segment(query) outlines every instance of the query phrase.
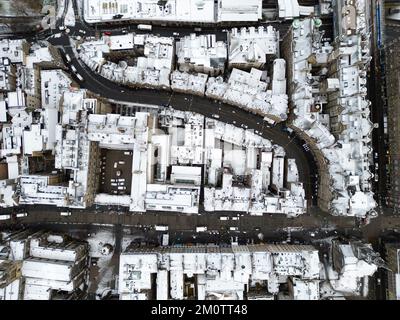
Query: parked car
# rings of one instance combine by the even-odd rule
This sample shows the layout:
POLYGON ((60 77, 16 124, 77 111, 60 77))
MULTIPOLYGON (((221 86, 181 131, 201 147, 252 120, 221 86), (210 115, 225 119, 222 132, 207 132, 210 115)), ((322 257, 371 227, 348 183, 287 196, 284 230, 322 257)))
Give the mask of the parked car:
POLYGON ((17 218, 21 218, 29 216, 28 215, 28 213, 27 212, 23 212, 21 213, 17 213, 16 216, 17 218))

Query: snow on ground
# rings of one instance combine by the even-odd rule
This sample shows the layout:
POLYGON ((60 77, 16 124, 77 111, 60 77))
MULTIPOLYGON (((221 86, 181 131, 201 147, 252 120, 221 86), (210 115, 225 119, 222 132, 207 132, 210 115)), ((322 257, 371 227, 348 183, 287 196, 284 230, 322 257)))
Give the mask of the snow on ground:
POLYGON ((90 257, 98 258, 97 264, 98 270, 98 282, 96 292, 96 294, 103 295, 103 293, 109 290, 111 282, 114 278, 114 270, 115 266, 112 262, 113 252, 107 255, 104 255, 100 252, 105 244, 110 244, 114 249, 116 241, 113 230, 102 229, 92 234, 91 233, 87 240, 89 244, 89 253, 90 257))
POLYGON ((57 19, 60 19, 62 17, 64 10, 65 4, 65 0, 58 0, 57 3, 57 19))
POLYGON ((83 1, 85 0, 76 0, 77 7, 78 11, 78 15, 82 18, 84 17, 82 17, 83 9, 83 1))
POLYGON ((133 235, 127 234, 124 233, 124 235, 122 239, 121 246, 121 252, 124 252, 126 249, 131 243, 132 242, 136 240, 143 240, 145 239, 144 236, 133 235))
POLYGON ((32 5, 28 5, 22 0, 0 0, 0 5, 1 13, 0 15, 9 16, 23 16, 36 15, 40 14, 40 12, 41 4, 38 3, 34 3, 34 5, 32 9, 32 5))
POLYGON ((69 1, 67 12, 65 16, 64 24, 65 26, 69 26, 74 27, 75 25, 75 13, 74 13, 72 1, 69 1))
POLYGON ((114 248, 115 246, 115 238, 113 230, 108 230, 104 229, 91 234, 90 235, 87 240, 89 244, 90 248, 90 249, 89 253, 91 257, 102 258, 106 258, 110 259, 112 255, 104 256, 101 254, 101 250, 104 244, 111 244, 114 248))
POLYGON ((48 28, 54 29, 56 25, 56 20, 55 15, 56 15, 54 6, 46 5, 48 6, 44 6, 42 10, 42 13, 45 14, 48 12, 50 13, 46 15, 45 15, 42 20, 41 23, 42 28, 45 30, 50 29, 48 28), (48 23, 49 21, 50 19, 50 23, 48 23))
POLYGON ((102 257, 98 259, 97 265, 99 269, 99 274, 98 278, 99 280, 96 292, 97 295, 103 295, 106 291, 110 290, 110 287, 112 282, 115 278, 114 272, 115 268, 114 269, 115 266, 111 264, 111 260, 112 254, 111 254, 107 257, 109 258, 102 257))
MULTIPOLYGON (((116 239, 114 234, 114 230, 110 228, 111 229, 103 229, 91 234, 87 239, 90 247, 89 252, 90 256, 94 258, 98 258, 97 264, 98 270, 97 278, 93 284, 97 282, 97 286, 95 286, 96 294, 96 299, 99 299, 105 295, 111 290, 113 290, 115 277, 118 273, 119 266, 118 263, 118 254, 114 255, 114 251, 107 255, 104 255, 100 252, 105 244, 111 244, 115 249, 116 243, 116 239)), ((132 234, 130 229, 126 228, 123 231, 123 235, 121 241, 121 252, 124 252, 131 242, 139 239, 143 241, 144 237, 142 235, 132 234)))
POLYGON ((325 238, 321 238, 315 239, 311 242, 314 244, 316 244, 323 243, 321 244, 331 245, 333 240, 337 238, 336 234, 335 236, 330 236, 325 238))

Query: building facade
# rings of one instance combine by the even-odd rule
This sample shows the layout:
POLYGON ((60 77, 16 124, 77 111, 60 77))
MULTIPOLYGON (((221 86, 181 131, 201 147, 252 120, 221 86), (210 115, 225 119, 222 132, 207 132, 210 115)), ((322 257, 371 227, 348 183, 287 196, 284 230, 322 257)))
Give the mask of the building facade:
POLYGON ((385 125, 389 139, 388 145, 389 147, 388 153, 389 161, 389 170, 388 175, 389 179, 388 202, 388 206, 392 208, 396 213, 400 213, 400 141, 399 137, 400 131, 400 124, 399 95, 400 91, 399 86, 400 78, 399 74, 400 68, 397 53, 400 48, 400 45, 398 41, 394 41, 385 49, 386 59, 387 98, 388 112, 387 120, 385 125))

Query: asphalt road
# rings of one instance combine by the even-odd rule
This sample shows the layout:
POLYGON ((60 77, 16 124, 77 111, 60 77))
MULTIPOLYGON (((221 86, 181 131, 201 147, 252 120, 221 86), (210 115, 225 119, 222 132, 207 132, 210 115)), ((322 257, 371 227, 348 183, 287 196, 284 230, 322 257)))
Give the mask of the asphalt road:
MULTIPOLYGON (((371 49, 371 54, 372 58, 370 66, 370 70, 368 76, 368 98, 371 102, 371 122, 379 124, 379 127, 374 129, 372 132, 373 156, 373 162, 371 165, 370 169, 375 175, 375 179, 379 180, 372 183, 378 205, 385 202, 386 192, 386 168, 385 163, 387 147, 384 138, 384 131, 383 120, 385 112, 382 91, 381 92, 383 79, 381 72, 381 66, 380 61, 381 57, 381 53, 378 48, 378 42, 375 24, 373 24, 372 41, 373 45, 371 49), (379 166, 377 171, 375 168, 375 162, 379 166), (382 81, 374 81, 374 79, 382 79, 382 81)), ((372 2, 370 21, 376 20, 375 13, 376 12, 375 3, 372 2)))
POLYGON ((214 113, 219 115, 218 120, 227 123, 235 124, 237 126, 246 125, 249 129, 253 129, 262 133, 262 136, 285 148, 287 156, 295 159, 298 167, 300 180, 304 183, 307 198, 312 199, 314 189, 316 182, 315 176, 317 172, 316 165, 311 154, 307 155, 305 151, 302 147, 303 142, 294 136, 290 137, 284 129, 284 125, 280 124, 274 127, 269 127, 261 116, 255 115, 236 107, 224 103, 220 103, 205 97, 167 91, 137 88, 129 88, 108 80, 92 71, 78 60, 73 49, 70 44, 68 36, 64 34, 61 38, 50 38, 50 42, 54 45, 62 48, 71 58, 71 65, 75 66, 79 74, 84 78, 83 82, 76 78, 72 71, 71 74, 81 87, 87 89, 100 97, 111 99, 115 101, 142 104, 147 104, 160 106, 165 105, 169 105, 175 109, 195 112, 211 118, 214 113))
MULTIPOLYGON (((72 57, 71 65, 75 66, 84 81, 80 82, 71 71, 70 73, 81 86, 102 97, 119 101, 125 103, 133 103, 157 105, 169 105, 178 110, 193 111, 211 118, 214 113, 219 115, 218 120, 238 126, 244 125, 261 133, 263 137, 268 139, 275 143, 284 147, 288 158, 295 158, 299 171, 299 176, 304 185, 309 205, 316 202, 315 192, 317 181, 316 177, 317 171, 316 164, 311 153, 304 150, 302 146, 304 142, 294 135, 290 136, 285 130, 284 123, 270 128, 261 117, 247 112, 239 108, 226 104, 217 102, 204 97, 195 96, 179 93, 157 90, 128 88, 108 80, 94 73, 78 60, 70 44, 70 36, 93 36, 102 31, 111 29, 113 33, 118 34, 122 32, 121 26, 96 26, 92 26, 78 20, 75 27, 70 27, 70 34, 63 33, 61 37, 57 38, 52 37, 48 39, 50 43, 62 49, 72 57)), ((172 36, 177 29, 176 27, 155 26, 153 32, 165 36, 172 36)), ((202 27, 202 32, 207 33, 211 32, 217 34, 217 37, 223 37, 227 35, 220 25, 216 27, 202 27)), ((194 32, 194 26, 179 27, 179 36, 194 32)), ((290 23, 273 24, 282 34, 289 28, 290 23)), ((36 36, 37 39, 47 38, 53 32, 47 31, 36 36)), ((323 26, 327 31, 331 30, 331 23, 324 19, 323 26)), ((119 221, 123 215, 119 215, 118 221, 112 222, 108 218, 106 223, 123 223, 123 221, 119 221)), ((130 31, 139 32, 134 25, 126 27, 130 31)), ((76 1, 73 1, 76 17, 79 18, 78 10, 76 6, 76 1)), ((41 212, 53 219, 48 209, 41 212)), ((280 216, 278 220, 290 221, 284 216, 280 216)), ((128 214, 130 220, 141 219, 128 214)), ((60 18, 57 22, 57 27, 63 24, 60 18)), ((91 213, 87 212, 85 216, 89 217, 91 213)), ((97 214, 95 220, 102 216, 97 214)), ((32 217, 38 216, 33 212, 32 217)), ((280 221, 276 226, 282 225, 280 221)), ((39 219, 47 219, 45 216, 39 219)), ((250 219, 258 219, 256 216, 250 219)), ((128 223, 136 223, 134 220, 128 223)), ((55 217, 59 219, 58 213, 55 217)))
MULTIPOLYGON (((223 40, 225 33, 223 30, 228 27, 239 27, 248 26, 250 22, 243 22, 239 21, 233 22, 226 22, 214 24, 210 24, 191 22, 190 23, 186 22, 168 22, 168 24, 162 21, 150 20, 152 21, 139 21, 118 19, 106 22, 94 23, 88 23, 82 18, 84 13, 80 11, 77 6, 76 0, 66 0, 69 1, 73 1, 73 5, 76 17, 79 17, 79 21, 77 25, 79 28, 85 30, 88 34, 93 35, 97 32, 111 31, 114 34, 120 34, 122 28, 139 33, 146 33, 149 31, 137 30, 137 24, 152 24, 152 33, 162 36, 174 36, 174 33, 180 33, 175 36, 184 36, 194 32, 201 34, 211 33, 216 34, 218 40, 223 40)), ((276 21, 277 29, 281 32, 285 31, 291 23, 290 21, 281 23, 281 21, 276 21)), ((271 24, 262 21, 258 22, 252 22, 251 25, 257 27, 271 24)))
MULTIPOLYGON (((82 19, 83 13, 78 10, 76 0, 67 0, 72 2, 77 19, 75 27, 71 27, 68 35, 64 34, 59 38, 53 38, 49 39, 52 44, 60 46, 73 58, 71 64, 75 66, 79 73, 84 79, 83 83, 75 77, 75 79, 81 86, 102 97, 132 103, 158 105, 169 105, 178 110, 192 111, 211 118, 214 113, 219 115, 218 120, 238 126, 244 125, 251 129, 261 132, 262 136, 285 148, 286 153, 289 158, 294 158, 298 167, 300 180, 304 185, 306 196, 310 204, 316 205, 317 171, 316 163, 310 151, 305 151, 302 146, 305 142, 293 135, 289 136, 285 130, 285 125, 281 124, 271 128, 263 121, 261 117, 227 104, 217 102, 208 98, 173 92, 159 90, 132 88, 128 88, 108 80, 93 72, 77 59, 69 41, 69 37, 76 35, 88 37, 95 36, 100 32, 110 31, 114 34, 122 34, 122 25, 98 25, 88 24, 82 19)), ((162 36, 171 36, 176 37, 175 32, 179 31, 178 37, 194 33, 196 26, 190 25, 176 27, 167 25, 161 26, 154 25, 152 33, 162 36)), ((211 33, 216 34, 218 40, 226 40, 225 26, 217 25, 210 27, 202 27, 200 33, 211 33)), ((279 32, 281 37, 285 34, 291 25, 291 21, 281 22, 272 24, 279 32)), ((325 18, 321 27, 325 32, 325 37, 332 37, 332 22, 331 18, 325 18)), ((147 31, 137 30, 136 24, 124 22, 123 26, 128 32, 147 33, 147 31)), ((314 0, 306 0, 304 5, 312 5, 314 0)), ((260 22, 252 25, 271 25, 271 23, 260 22)), ((58 25, 62 25, 60 20, 58 25)))
POLYGON ((144 214, 135 214, 128 212, 126 208, 119 208, 115 206, 96 206, 83 210, 69 210, 73 213, 69 216, 60 216, 60 211, 66 211, 61 208, 57 208, 50 206, 39 206, 26 206, 27 216, 22 218, 14 218, 11 220, 0 220, 0 225, 4 227, 12 225, 34 225, 40 222, 40 224, 56 224, 67 225, 71 224, 84 225, 95 224, 108 226, 117 225, 136 227, 145 227, 151 230, 156 225, 169 225, 169 232, 188 232, 193 234, 197 226, 206 226, 209 231, 217 231, 221 233, 228 233, 231 235, 238 235, 244 232, 250 234, 256 231, 266 234, 272 234, 284 228, 300 228, 318 230, 325 228, 338 229, 342 230, 347 229, 351 229, 355 227, 355 218, 334 217, 327 214, 317 213, 303 215, 296 218, 289 219, 284 215, 274 215, 252 216, 245 214, 241 214, 226 212, 216 212, 190 215, 173 212, 157 212, 151 211, 144 214), (239 232, 229 232, 229 227, 237 227, 239 232), (228 217, 228 220, 220 220, 221 216, 228 217))
MULTIPOLYGON (((233 106, 212 101, 208 98, 157 90, 127 88, 116 83, 110 81, 93 72, 77 60, 70 44, 69 37, 78 35, 83 36, 95 36, 97 32, 112 29, 113 33, 118 34, 122 33, 120 25, 112 26, 97 26, 90 25, 81 20, 81 12, 78 12, 76 0, 66 0, 66 8, 68 1, 72 1, 77 19, 75 27, 70 27, 70 34, 65 33, 59 38, 48 38, 49 42, 56 46, 61 47, 72 57, 72 63, 84 79, 81 83, 74 75, 72 71, 70 73, 81 86, 102 97, 117 100, 121 102, 160 105, 168 104, 178 110, 193 111, 209 117, 216 113, 220 116, 219 120, 228 123, 234 123, 238 126, 245 125, 262 133, 262 136, 284 147, 288 157, 295 159, 298 166, 300 179, 304 184, 307 199, 312 202, 316 187, 316 180, 317 167, 312 155, 302 148, 303 142, 297 137, 291 137, 285 132, 283 123, 273 128, 268 127, 261 117, 252 114, 233 106), (84 30, 84 34, 79 30, 84 30)), ((164 36, 173 36, 173 32, 177 31, 177 26, 155 26, 152 32, 164 36)), ((220 38, 227 37, 222 26, 214 27, 204 27, 201 32, 206 33, 212 32, 220 38)), ((272 24, 280 31, 281 36, 290 27, 290 22, 272 24)), ((179 26, 179 32, 180 36, 194 32, 195 26, 179 26)), ((127 23, 124 27, 130 31, 145 32, 137 30, 135 25, 127 23)), ((47 31, 35 37, 39 39, 47 38, 52 32, 47 31)), ((324 26, 329 32, 332 23, 324 21, 324 26)), ((58 19, 57 28, 62 25, 63 19, 58 19)), ((314 197, 314 205, 316 202, 316 197, 314 197)))
POLYGON ((216 212, 199 215, 189 215, 172 212, 146 212, 146 214, 133 214, 124 208, 95 206, 84 210, 72 210, 71 216, 59 216, 63 209, 50 206, 39 206, 26 206, 27 216, 22 218, 15 217, 11 220, 0 220, 0 230, 4 228, 39 227, 49 226, 50 229, 67 228, 71 225, 80 226, 85 230, 90 230, 89 226, 106 226, 111 227, 120 226, 140 229, 147 234, 158 234, 154 230, 154 225, 168 225, 170 234, 183 234, 187 238, 175 239, 176 243, 183 243, 195 234, 198 241, 206 241, 208 237, 224 242, 229 241, 231 236, 243 239, 256 237, 261 232, 267 238, 275 241, 280 238, 282 234, 287 234, 287 229, 292 228, 293 240, 299 239, 309 240, 310 232, 315 232, 315 238, 322 237, 330 230, 336 230, 339 234, 354 235, 358 232, 360 237, 372 243, 376 243, 380 235, 386 230, 400 230, 400 216, 381 215, 372 220, 370 224, 363 226, 359 226, 354 218, 348 217, 337 217, 326 214, 314 209, 309 213, 290 220, 283 215, 275 215, 253 216, 216 212), (196 226, 206 226, 209 232, 200 234, 195 232, 196 226), (239 231, 229 230, 230 227, 237 227, 239 231), (220 220, 221 216, 228 217, 228 220, 220 220))
MULTIPOLYGON (((226 29, 234 27, 240 28, 245 27, 250 25, 256 27, 261 26, 265 27, 271 25, 279 32, 281 40, 287 32, 292 24, 291 20, 284 21, 282 20, 275 20, 277 21, 241 22, 220 23, 211 25, 196 25, 196 23, 182 23, 178 26, 171 23, 165 24, 161 21, 153 21, 147 22, 152 24, 152 28, 151 33, 160 36, 179 38, 193 33, 200 34, 215 34, 217 41, 227 41, 227 36, 226 29)), ((115 20, 105 23, 88 24, 83 18, 83 12, 79 12, 77 5, 76 0, 66 0, 73 1, 73 5, 76 17, 78 18, 75 27, 71 28, 71 36, 76 31, 78 35, 79 30, 85 30, 85 36, 96 36, 103 32, 109 32, 113 35, 119 35, 125 32, 134 32, 140 34, 148 33, 148 31, 137 29, 137 24, 147 23, 142 21, 115 20)), ((333 34, 332 19, 328 17, 323 17, 321 29, 325 31, 325 37, 332 38, 333 34)), ((307 5, 318 4, 316 0, 302 1, 307 5)), ((61 21, 59 21, 57 26, 61 26, 61 21)), ((276 2, 274 7, 277 7, 276 2)))
MULTIPOLYGON (((134 214, 115 208, 91 208, 87 210, 72 210, 72 216, 60 217, 59 213, 61 209, 48 206, 27 206, 28 217, 0 221, 0 227, 17 227, 24 226, 65 230, 69 231, 74 227, 85 233, 92 228, 96 228, 96 224, 117 226, 117 242, 116 253, 120 252, 120 240, 123 226, 137 226, 148 239, 156 239, 161 235, 150 228, 156 224, 166 224, 170 226, 171 243, 190 243, 229 242, 231 237, 238 237, 241 243, 250 239, 256 240, 260 232, 265 235, 264 240, 275 241, 283 241, 288 228, 297 228, 298 231, 292 232, 292 238, 307 242, 311 240, 310 231, 314 229, 318 237, 330 236, 332 232, 327 229, 336 229, 339 235, 355 235, 361 231, 362 237, 369 241, 376 241, 382 230, 400 228, 400 217, 395 217, 382 215, 372 220, 370 224, 358 230, 354 218, 335 217, 322 213, 313 206, 307 214, 294 219, 287 219, 284 215, 240 216, 238 220, 232 220, 232 214, 215 212, 211 214, 195 215, 186 215, 162 212, 149 212, 144 215, 134 214), (194 232, 194 228, 199 225, 206 226, 211 232, 200 234, 194 232), (219 220, 221 215, 230 215, 231 219, 224 221, 219 220), (229 227, 238 227, 239 232, 229 230, 229 227)), ((81 65, 69 45, 69 37, 64 35, 60 38, 54 38, 49 41, 55 45, 61 46, 73 58, 72 63, 85 80, 81 86, 103 97, 123 102, 160 105, 168 104, 178 110, 193 111, 209 117, 216 113, 220 116, 218 120, 228 123, 235 121, 237 126, 244 124, 249 128, 261 132, 262 136, 284 147, 288 157, 296 159, 299 170, 300 180, 303 181, 308 199, 312 198, 316 184, 315 175, 317 171, 313 157, 302 148, 303 142, 294 136, 290 136, 284 131, 284 124, 272 128, 268 127, 262 118, 232 106, 218 103, 206 98, 162 91, 126 88, 103 78, 81 65)), ((85 36, 93 36, 97 33, 110 30, 114 34, 122 34, 121 26, 101 26, 93 27, 79 21, 75 28, 71 28, 71 35, 82 35, 78 29, 86 30, 85 36)), ((219 40, 225 40, 226 34, 221 27, 202 27, 201 33, 216 33, 219 40)), ((170 37, 177 28, 173 26, 169 27, 155 26, 152 33, 170 37)), ((29 39, 43 39, 52 34, 50 30, 39 35, 29 34, 29 39)), ((179 37, 193 32, 193 27, 179 27, 179 37)), ((281 34, 285 33, 289 27, 289 22, 276 25, 281 34)), ((324 24, 327 37, 331 36, 332 27, 328 24, 324 24)), ((141 33, 132 24, 126 30, 141 33)), ((397 37, 397 31, 393 31, 392 35, 397 37)), ((20 35, 16 37, 24 37, 27 35, 20 35)))
POLYGON ((400 36, 400 21, 395 20, 385 19, 384 40, 385 43, 389 43, 393 41, 394 39, 398 39, 400 36))

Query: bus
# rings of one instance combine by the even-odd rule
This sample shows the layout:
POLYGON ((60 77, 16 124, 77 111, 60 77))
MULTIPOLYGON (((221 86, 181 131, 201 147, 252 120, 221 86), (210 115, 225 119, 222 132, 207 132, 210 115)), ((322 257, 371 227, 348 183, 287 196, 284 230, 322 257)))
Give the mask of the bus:
POLYGON ((137 29, 140 30, 146 30, 151 31, 152 29, 152 25, 143 24, 139 24, 138 26, 137 24, 137 29))

